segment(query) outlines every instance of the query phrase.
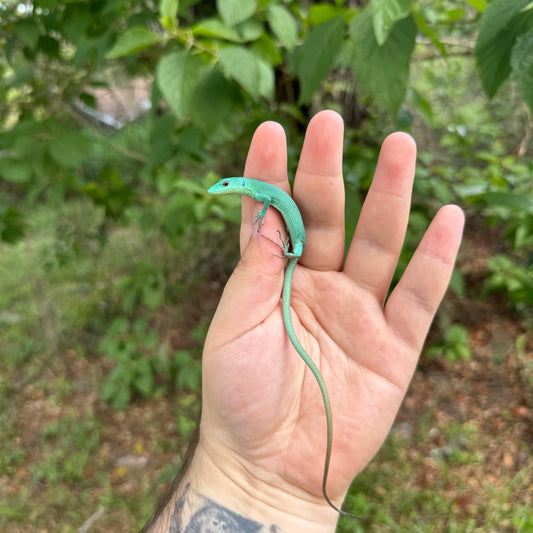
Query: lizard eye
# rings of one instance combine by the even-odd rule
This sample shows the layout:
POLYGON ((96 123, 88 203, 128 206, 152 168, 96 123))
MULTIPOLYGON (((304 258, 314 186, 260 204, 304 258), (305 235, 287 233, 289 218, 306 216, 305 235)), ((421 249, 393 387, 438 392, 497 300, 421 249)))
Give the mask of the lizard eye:
POLYGON ((222 186, 224 187, 227 187, 229 184, 229 182, 230 181, 226 180, 222 182, 222 186))

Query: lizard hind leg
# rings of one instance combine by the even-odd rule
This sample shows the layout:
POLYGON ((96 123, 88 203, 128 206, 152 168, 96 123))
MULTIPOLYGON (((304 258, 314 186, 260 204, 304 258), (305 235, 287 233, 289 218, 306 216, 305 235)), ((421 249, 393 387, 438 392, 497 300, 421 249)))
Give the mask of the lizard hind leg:
POLYGON ((273 254, 277 257, 286 258, 286 256, 289 246, 290 239, 288 236, 285 240, 282 236, 281 231, 277 230, 278 235, 281 242, 281 244, 263 234, 260 234, 260 236, 271 242, 278 248, 279 248, 283 255, 273 254))

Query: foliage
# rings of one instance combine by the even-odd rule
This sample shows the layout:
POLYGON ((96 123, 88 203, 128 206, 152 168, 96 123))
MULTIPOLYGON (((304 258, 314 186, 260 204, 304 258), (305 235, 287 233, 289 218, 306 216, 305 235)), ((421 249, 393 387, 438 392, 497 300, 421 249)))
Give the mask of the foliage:
POLYGON ((526 265, 517 263, 510 257, 503 255, 496 255, 488 260, 489 275, 484 284, 483 290, 485 294, 495 291, 505 291, 509 296, 510 303, 518 309, 524 311, 533 307, 533 265, 526 265))
POLYGON ((181 350, 171 353, 168 345, 160 342, 156 331, 150 329, 145 319, 140 318, 131 324, 126 317, 119 317, 113 321, 106 334, 99 346, 99 350, 115 361, 115 366, 105 381, 102 392, 104 400, 111 403, 118 409, 124 409, 135 394, 147 397, 169 385, 169 380, 174 379, 176 386, 189 389, 195 391, 199 391, 201 370, 199 358, 194 358, 189 350, 181 350))
POLYGON ((430 357, 438 357, 443 356, 451 362, 467 359, 471 359, 472 353, 469 344, 469 338, 468 329, 459 324, 454 324, 445 329, 443 339, 434 343, 426 350, 426 354, 430 357))

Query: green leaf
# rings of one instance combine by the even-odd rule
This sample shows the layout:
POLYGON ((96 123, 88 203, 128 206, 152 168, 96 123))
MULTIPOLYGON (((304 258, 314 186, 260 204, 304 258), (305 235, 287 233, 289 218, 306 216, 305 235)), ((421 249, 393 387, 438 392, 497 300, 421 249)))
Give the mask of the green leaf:
POLYGON ((254 41, 260 37, 264 32, 265 30, 263 23, 257 20, 253 19, 249 19, 238 25, 236 29, 237 29, 244 42, 254 41))
POLYGON ((220 39, 233 42, 241 42, 242 40, 238 32, 233 28, 225 24, 219 18, 211 18, 202 20, 193 26, 192 29, 193 35, 220 39))
POLYGON ((470 349, 467 345, 463 344, 459 344, 453 347, 454 350, 456 355, 456 358, 460 360, 470 360, 472 357, 472 353, 470 349))
POLYGON ((475 8, 478 12, 482 12, 486 9, 487 5, 486 1, 484 0, 465 0, 467 4, 468 4, 475 8))
POLYGON ((31 19, 27 18, 18 21, 13 24, 13 32, 27 47, 34 51, 39 41, 40 35, 39 27, 37 23, 31 19))
POLYGON ((513 47, 518 36, 530 27, 532 10, 522 11, 529 4, 530 0, 493 0, 487 7, 483 13, 479 32, 474 51, 480 76, 484 90, 489 97, 493 97, 502 83, 509 75, 511 71, 510 59, 513 47))
POLYGON ((282 63, 283 59, 280 48, 269 34, 265 33, 253 43, 250 48, 254 55, 262 59, 273 67, 274 67, 282 63))
POLYGON ((308 21, 314 26, 318 26, 340 16, 345 16, 356 10, 337 5, 333 5, 328 3, 313 3, 310 8, 309 12, 308 21))
POLYGON ((489 207, 495 207, 506 208, 515 213, 521 213, 519 212, 533 214, 533 195, 520 195, 515 193, 497 192, 485 192, 484 199, 489 207))
POLYGON ((178 193, 171 198, 164 210, 161 221, 161 228, 164 234, 170 238, 183 235, 187 227, 190 227, 194 222, 192 210, 192 199, 182 193, 178 193))
POLYGON ((0 158, 0 178, 7 181, 21 183, 29 181, 32 176, 32 168, 29 161, 23 161, 12 158, 0 158))
POLYGON ((217 0, 216 4, 217 6, 217 10, 223 21, 229 26, 234 26, 248 19, 254 14, 257 7, 257 0, 217 0))
POLYGON ((519 13, 529 4, 531 0, 492 0, 484 11, 481 20, 478 38, 476 44, 476 48, 482 48, 490 44, 502 30, 504 30, 513 17, 519 13))
POLYGON ((182 120, 188 115, 190 103, 204 67, 202 60, 198 56, 190 54, 188 50, 183 50, 164 56, 160 61, 156 71, 156 80, 161 91, 171 109, 178 118, 182 120))
POLYGON ((366 10, 350 21, 350 33, 355 49, 352 67, 359 84, 373 97, 377 104, 381 105, 393 115, 397 113, 405 97, 409 75, 410 60, 413 52, 417 32, 417 28, 412 16, 403 19, 396 23, 384 44, 380 47, 375 37, 370 10, 366 10))
POLYGON ((90 154, 89 144, 85 138, 80 134, 71 130, 70 132, 61 134, 50 141, 48 145, 48 149, 50 154, 55 161, 63 167, 72 168, 78 167, 90 154))
POLYGON ((160 21, 163 27, 170 31, 172 31, 176 26, 177 15, 179 4, 179 0, 161 0, 159 5, 160 21))
POLYGON ((444 335, 446 342, 452 344, 463 344, 468 343, 468 330, 463 326, 459 324, 452 324, 447 330, 444 335))
POLYGON ((134 381, 134 385, 138 392, 139 392, 145 396, 148 396, 152 392, 155 383, 154 379, 153 370, 149 362, 145 359, 140 359, 137 363, 134 381))
POLYGON ((377 42, 380 46, 384 44, 396 22, 408 16, 411 11, 411 0, 372 0, 371 4, 374 32, 377 42))
POLYGON ((262 96, 268 98, 272 97, 274 89, 274 76, 271 66, 248 50, 237 46, 229 46, 220 50, 219 55, 221 67, 228 77, 233 79, 245 89, 253 99, 257 99, 262 96))
POLYGON ((161 36, 143 27, 137 26, 127 30, 122 34, 119 37, 112 49, 107 52, 106 57, 108 59, 114 59, 138 52, 152 46, 161 40, 161 36))
POLYGON ((39 40, 38 49, 49 57, 53 59, 59 59, 60 51, 60 44, 58 40, 47 35, 43 35, 39 40))
POLYGON ((522 35, 518 38, 512 51, 511 60, 511 65, 517 86, 523 98, 526 102, 533 114, 533 29, 522 35))
POLYGON ((283 46, 289 50, 292 50, 296 44, 298 37, 298 27, 297 22, 293 15, 282 5, 271 3, 268 7, 267 16, 268 22, 275 36, 283 46))
POLYGON ((22 214, 13 207, 0 204, 0 240, 8 243, 13 244, 19 240, 24 236, 25 224, 22 214))
POLYGON ((344 17, 338 17, 318 26, 311 31, 303 44, 295 49, 293 57, 294 67, 296 73, 300 81, 301 86, 301 90, 298 102, 301 104, 310 102, 313 95, 318 89, 324 77, 329 70, 342 44, 344 29, 344 17))
POLYGON ((229 113, 239 105, 242 99, 241 93, 235 84, 227 80, 218 69, 212 69, 206 73, 198 85, 194 95, 191 101, 191 106, 190 110, 192 119, 196 124, 204 130, 213 132, 222 122, 227 120, 229 113))

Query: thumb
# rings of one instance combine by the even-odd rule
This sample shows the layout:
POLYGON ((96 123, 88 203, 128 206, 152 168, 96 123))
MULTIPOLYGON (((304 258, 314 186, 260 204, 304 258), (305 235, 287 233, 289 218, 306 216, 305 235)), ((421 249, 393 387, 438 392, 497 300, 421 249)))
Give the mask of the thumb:
POLYGON ((261 226, 260 233, 254 229, 245 248, 240 260, 226 285, 213 320, 210 330, 215 330, 220 343, 224 344, 261 323, 274 311, 279 304, 282 290, 285 259, 281 256, 282 252, 276 243, 281 241, 275 230, 275 238, 271 237, 272 230, 268 231, 269 223, 261 226))

